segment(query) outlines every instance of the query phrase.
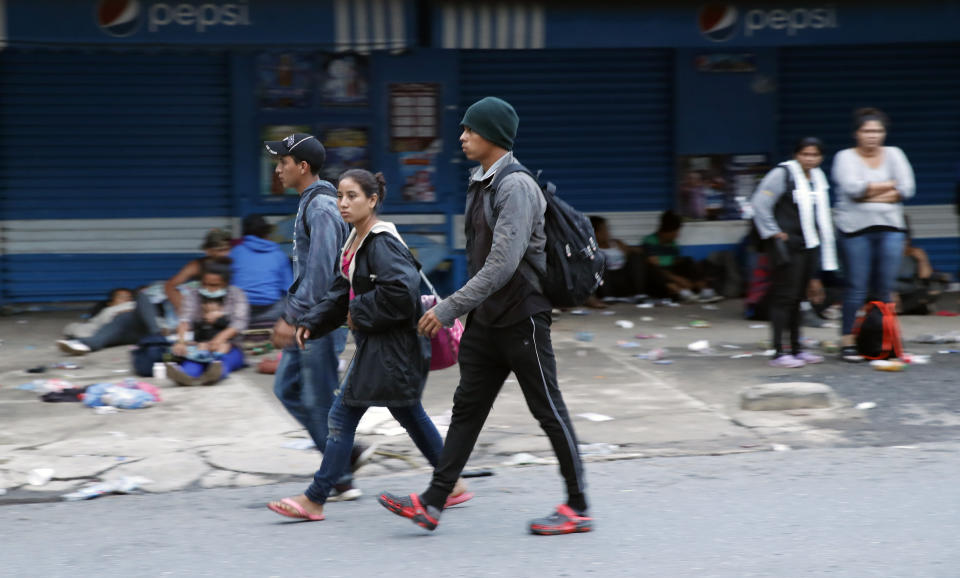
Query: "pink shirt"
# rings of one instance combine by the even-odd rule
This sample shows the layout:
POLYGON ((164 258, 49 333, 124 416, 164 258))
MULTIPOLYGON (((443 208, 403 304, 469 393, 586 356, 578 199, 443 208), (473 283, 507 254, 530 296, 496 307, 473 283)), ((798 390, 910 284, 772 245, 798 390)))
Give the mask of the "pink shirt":
MULTIPOLYGON (((354 254, 349 254, 345 251, 342 258, 342 271, 345 276, 350 280, 350 276, 349 272, 351 263, 354 256, 354 254)), ((349 299, 353 301, 355 294, 352 288, 352 280, 349 295, 349 299)))

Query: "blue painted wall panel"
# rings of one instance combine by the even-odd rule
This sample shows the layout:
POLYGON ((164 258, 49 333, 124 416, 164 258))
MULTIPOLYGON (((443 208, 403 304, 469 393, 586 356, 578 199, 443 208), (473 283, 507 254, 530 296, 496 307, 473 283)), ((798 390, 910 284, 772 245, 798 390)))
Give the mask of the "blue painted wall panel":
POLYGON ((777 54, 775 49, 767 48, 714 50, 703 49, 678 49, 675 54, 675 119, 676 153, 680 155, 740 154, 773 154, 777 151, 776 132, 777 94, 773 87, 777 74, 777 54), (704 55, 715 55, 719 52, 750 56, 757 69, 750 72, 707 72, 698 70, 697 60, 704 55))
POLYGON ((78 254, 6 255, 3 264, 3 274, 6 291, 3 300, 7 302, 35 302, 65 300, 80 301, 104 299, 111 289, 119 287, 133 288, 170 277, 191 259, 202 255, 176 254, 100 254, 94 255, 78 254))

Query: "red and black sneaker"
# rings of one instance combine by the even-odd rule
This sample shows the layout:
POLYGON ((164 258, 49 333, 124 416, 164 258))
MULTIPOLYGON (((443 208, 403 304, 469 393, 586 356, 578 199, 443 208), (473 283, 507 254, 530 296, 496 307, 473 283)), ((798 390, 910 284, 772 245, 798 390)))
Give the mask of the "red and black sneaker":
POLYGON ((543 535, 554 535, 587 532, 593 530, 593 518, 586 515, 579 514, 567 505, 563 504, 557 507, 556 511, 549 516, 533 520, 530 524, 530 532, 534 534, 543 535))
POLYGON ((413 494, 403 497, 384 492, 379 495, 378 502, 390 511, 399 516, 410 519, 419 526, 431 531, 435 529, 439 523, 440 511, 432 506, 424 505, 417 494, 413 494))

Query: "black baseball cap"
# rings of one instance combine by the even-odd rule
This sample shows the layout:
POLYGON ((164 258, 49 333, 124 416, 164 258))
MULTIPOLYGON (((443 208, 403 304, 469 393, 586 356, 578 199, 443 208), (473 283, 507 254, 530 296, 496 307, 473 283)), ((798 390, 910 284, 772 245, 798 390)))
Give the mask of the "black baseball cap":
POLYGON ((323 167, 326 155, 324 147, 317 138, 312 135, 301 133, 294 133, 278 141, 267 141, 264 143, 267 151, 273 155, 279 156, 294 155, 298 158, 307 161, 316 169, 323 167))

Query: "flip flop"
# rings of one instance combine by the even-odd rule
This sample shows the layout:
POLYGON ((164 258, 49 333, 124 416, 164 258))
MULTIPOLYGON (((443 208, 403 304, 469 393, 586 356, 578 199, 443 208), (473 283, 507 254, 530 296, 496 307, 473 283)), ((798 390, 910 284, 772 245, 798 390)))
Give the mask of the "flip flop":
POLYGON ((316 515, 310 514, 299 504, 290 498, 283 498, 279 502, 295 510, 296 514, 292 512, 268 502, 267 507, 272 511, 283 516, 308 521, 321 521, 325 519, 325 515, 316 515))
POLYGON ((471 492, 465 491, 460 494, 453 496, 448 497, 445 503, 444 508, 448 508, 457 505, 461 504, 473 498, 475 494, 471 492))

